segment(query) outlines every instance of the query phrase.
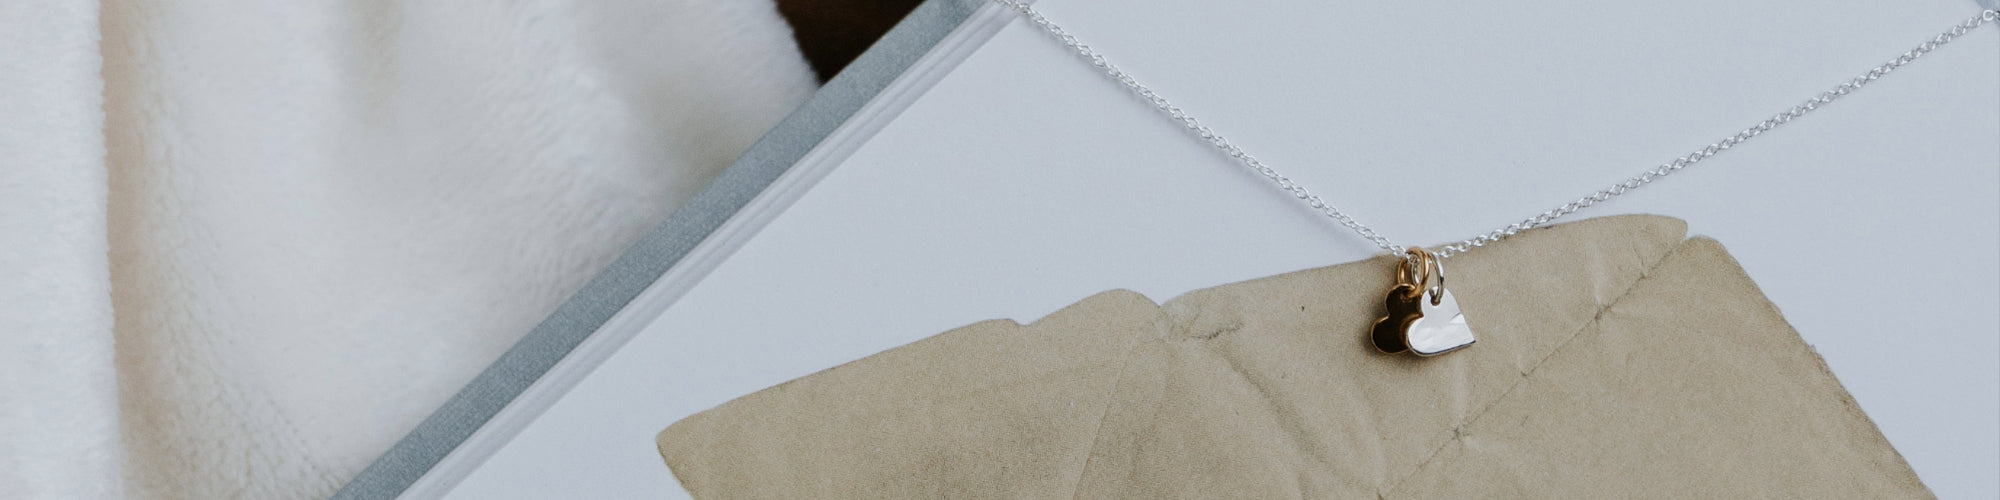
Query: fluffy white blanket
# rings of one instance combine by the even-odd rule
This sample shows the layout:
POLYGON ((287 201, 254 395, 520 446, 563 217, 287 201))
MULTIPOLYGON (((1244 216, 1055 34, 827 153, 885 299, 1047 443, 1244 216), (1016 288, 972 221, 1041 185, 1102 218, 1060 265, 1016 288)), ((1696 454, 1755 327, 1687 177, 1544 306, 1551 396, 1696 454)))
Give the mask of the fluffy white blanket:
POLYGON ((680 204, 813 90, 810 74, 770 0, 551 0, 410 2, 317 0, 278 2, 9 0, 0 4, 0 498, 293 498, 326 496, 366 465, 639 236, 680 204))

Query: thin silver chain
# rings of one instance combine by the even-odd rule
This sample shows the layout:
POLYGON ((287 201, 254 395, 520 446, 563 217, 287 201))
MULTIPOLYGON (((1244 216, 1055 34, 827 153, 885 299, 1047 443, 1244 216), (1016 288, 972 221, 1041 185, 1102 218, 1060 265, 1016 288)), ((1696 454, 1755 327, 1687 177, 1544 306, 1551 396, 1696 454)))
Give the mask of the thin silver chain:
MULTIPOLYGON (((1448 258, 1546 224, 1578 211, 1621 195, 1700 162, 1827 105, 1853 92, 1981 26, 2000 20, 2000 11, 1986 9, 1981 14, 1956 25, 1893 59, 1800 104, 1783 111, 1751 127, 1618 183, 1537 215, 1472 238, 1441 246, 1434 254, 1439 258, 1448 258)), ((1404 255, 1406 247, 1385 237, 1255 158, 1110 62, 1100 53, 1019 0, 990 0, 995 3, 1015 11, 1069 48, 1078 55, 1199 137, 1333 220, 1394 255, 1404 255)))

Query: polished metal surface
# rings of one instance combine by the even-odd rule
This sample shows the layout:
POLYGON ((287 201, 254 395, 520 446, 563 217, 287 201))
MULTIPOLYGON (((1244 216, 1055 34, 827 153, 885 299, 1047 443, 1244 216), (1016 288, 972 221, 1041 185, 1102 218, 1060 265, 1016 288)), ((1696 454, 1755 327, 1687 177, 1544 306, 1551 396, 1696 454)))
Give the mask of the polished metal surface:
POLYGON ((1385 315, 1376 322, 1371 330, 1371 341, 1380 351, 1392 354, 1408 350, 1407 327, 1422 316, 1422 308, 1417 303, 1422 300, 1423 295, 1417 287, 1409 284, 1398 284, 1387 293, 1385 299, 1385 315))
POLYGON ((1371 341, 1380 351, 1393 354, 1408 350, 1420 356, 1435 356, 1471 345, 1475 338, 1455 299, 1444 286, 1444 273, 1441 260, 1422 248, 1412 247, 1404 250, 1409 257, 1398 262, 1395 285, 1389 290, 1384 299, 1385 313, 1371 328, 1371 341))
POLYGON ((1450 290, 1439 288, 1437 294, 1425 294, 1428 300, 1420 300, 1421 316, 1406 327, 1407 343, 1411 352, 1421 356, 1435 356, 1469 346, 1474 343, 1476 339, 1450 290))

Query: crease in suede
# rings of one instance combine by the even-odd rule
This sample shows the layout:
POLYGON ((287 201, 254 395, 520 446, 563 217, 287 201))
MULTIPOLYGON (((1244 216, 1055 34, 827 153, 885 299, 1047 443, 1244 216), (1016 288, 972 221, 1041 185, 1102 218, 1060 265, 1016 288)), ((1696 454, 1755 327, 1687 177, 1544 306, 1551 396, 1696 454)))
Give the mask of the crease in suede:
MULTIPOLYGON (((1225 335, 1242 330, 1247 325, 1237 308, 1244 307, 1235 296, 1212 294, 1218 289, 1277 278, 1273 276, 1189 292, 1159 305, 1160 341, 1169 344, 1196 343, 1204 345, 1226 340, 1225 335), (1203 306, 1196 306, 1188 300, 1198 300, 1203 306), (1220 300, 1224 303, 1206 303, 1220 300)), ((1607 309, 1621 300, 1686 242, 1686 237, 1676 237, 1674 241, 1648 252, 1638 246, 1630 249, 1642 263, 1650 254, 1655 260, 1636 272, 1628 283, 1619 289, 1613 299, 1595 307, 1590 319, 1583 322, 1519 375, 1522 380, 1583 331, 1599 320, 1607 309)), ((1282 401, 1264 384, 1258 384, 1237 356, 1211 350, 1207 352, 1226 364, 1229 372, 1256 392, 1255 400, 1269 406, 1281 406, 1282 401)), ((1461 429, 1501 401, 1518 386, 1518 382, 1487 401, 1470 417, 1446 429, 1451 436, 1434 448, 1408 472, 1390 483, 1398 482, 1421 470, 1440 451, 1459 438, 1461 429)), ((1106 443, 1097 438, 1111 416, 1110 411, 1117 404, 1107 405, 1095 423, 1085 465, 1076 482, 1072 483, 1070 497, 1078 498, 1091 469, 1099 463, 1095 458, 1106 443)), ((1306 449, 1318 449, 1293 425, 1284 425, 1288 421, 1280 418, 1277 422, 1287 437, 1281 441, 1302 457, 1306 449)), ((1145 382, 1122 380, 1129 371, 1122 366, 1114 394, 1131 389, 1127 384, 1145 382)), ((1155 402, 1165 388, 1153 380, 1151 386, 1155 402)), ((1130 363, 1138 345, 1125 352, 1123 363, 1130 363)), ((1139 471, 1127 469, 1126 479, 1129 483, 1139 471)), ((1304 489, 1304 468, 1295 473, 1304 489)), ((1368 260, 1332 266, 1339 267, 1362 265, 1368 260)), ((1272 409, 1272 414, 1287 414, 1281 409, 1272 409)), ((1315 270, 1304 270, 1286 275, 1309 273, 1315 270)))
POLYGON ((1462 431, 1466 426, 1478 421, 1490 410, 1505 400, 1530 379, 1537 370, 1592 327, 1601 323, 1605 313, 1626 299, 1662 265, 1672 260, 1680 249, 1687 244, 1685 240, 1670 249, 1660 258, 1645 269, 1612 300, 1600 305, 1590 320, 1582 323, 1546 354, 1528 367, 1509 388, 1493 398, 1470 416, 1448 430, 1451 436, 1432 450, 1418 463, 1407 472, 1386 484, 1378 493, 1378 498, 1386 498, 1405 480, 1426 468, 1440 452, 1463 437, 1462 431))
MULTIPOLYGON (((1077 470, 1077 479, 1069 482, 1069 492, 1066 496, 1074 500, 1080 498, 1081 478, 1090 467, 1101 431, 1111 414, 1111 408, 1115 406, 1112 398, 1107 397, 1088 435, 1091 445, 1083 450, 1082 457, 1084 462, 1077 470)), ((1127 346, 1120 357, 1119 366, 1106 390, 1115 394, 1121 386, 1137 348, 1149 340, 1143 336, 1136 336, 1131 344, 1127 346)), ((1157 321, 1154 327, 1156 331, 1155 339, 1164 338, 1167 333, 1157 321)))

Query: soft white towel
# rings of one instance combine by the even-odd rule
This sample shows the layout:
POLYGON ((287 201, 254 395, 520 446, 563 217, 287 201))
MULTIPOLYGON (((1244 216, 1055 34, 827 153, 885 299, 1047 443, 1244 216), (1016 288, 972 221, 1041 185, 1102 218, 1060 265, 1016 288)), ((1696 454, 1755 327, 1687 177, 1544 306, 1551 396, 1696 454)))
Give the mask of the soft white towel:
POLYGON ((813 90, 810 74, 770 0, 626 0, 209 2, 111 0, 98 9, 56 0, 0 1, 0 149, 6 159, 0 179, 0 411, 0 497, 289 498, 325 496, 359 471, 646 230, 662 219, 813 90))
POLYGON ((120 491, 117 384, 113 369, 112 303, 106 256, 106 178, 96 6, 80 2, 0 1, 0 498, 114 498, 120 491))

